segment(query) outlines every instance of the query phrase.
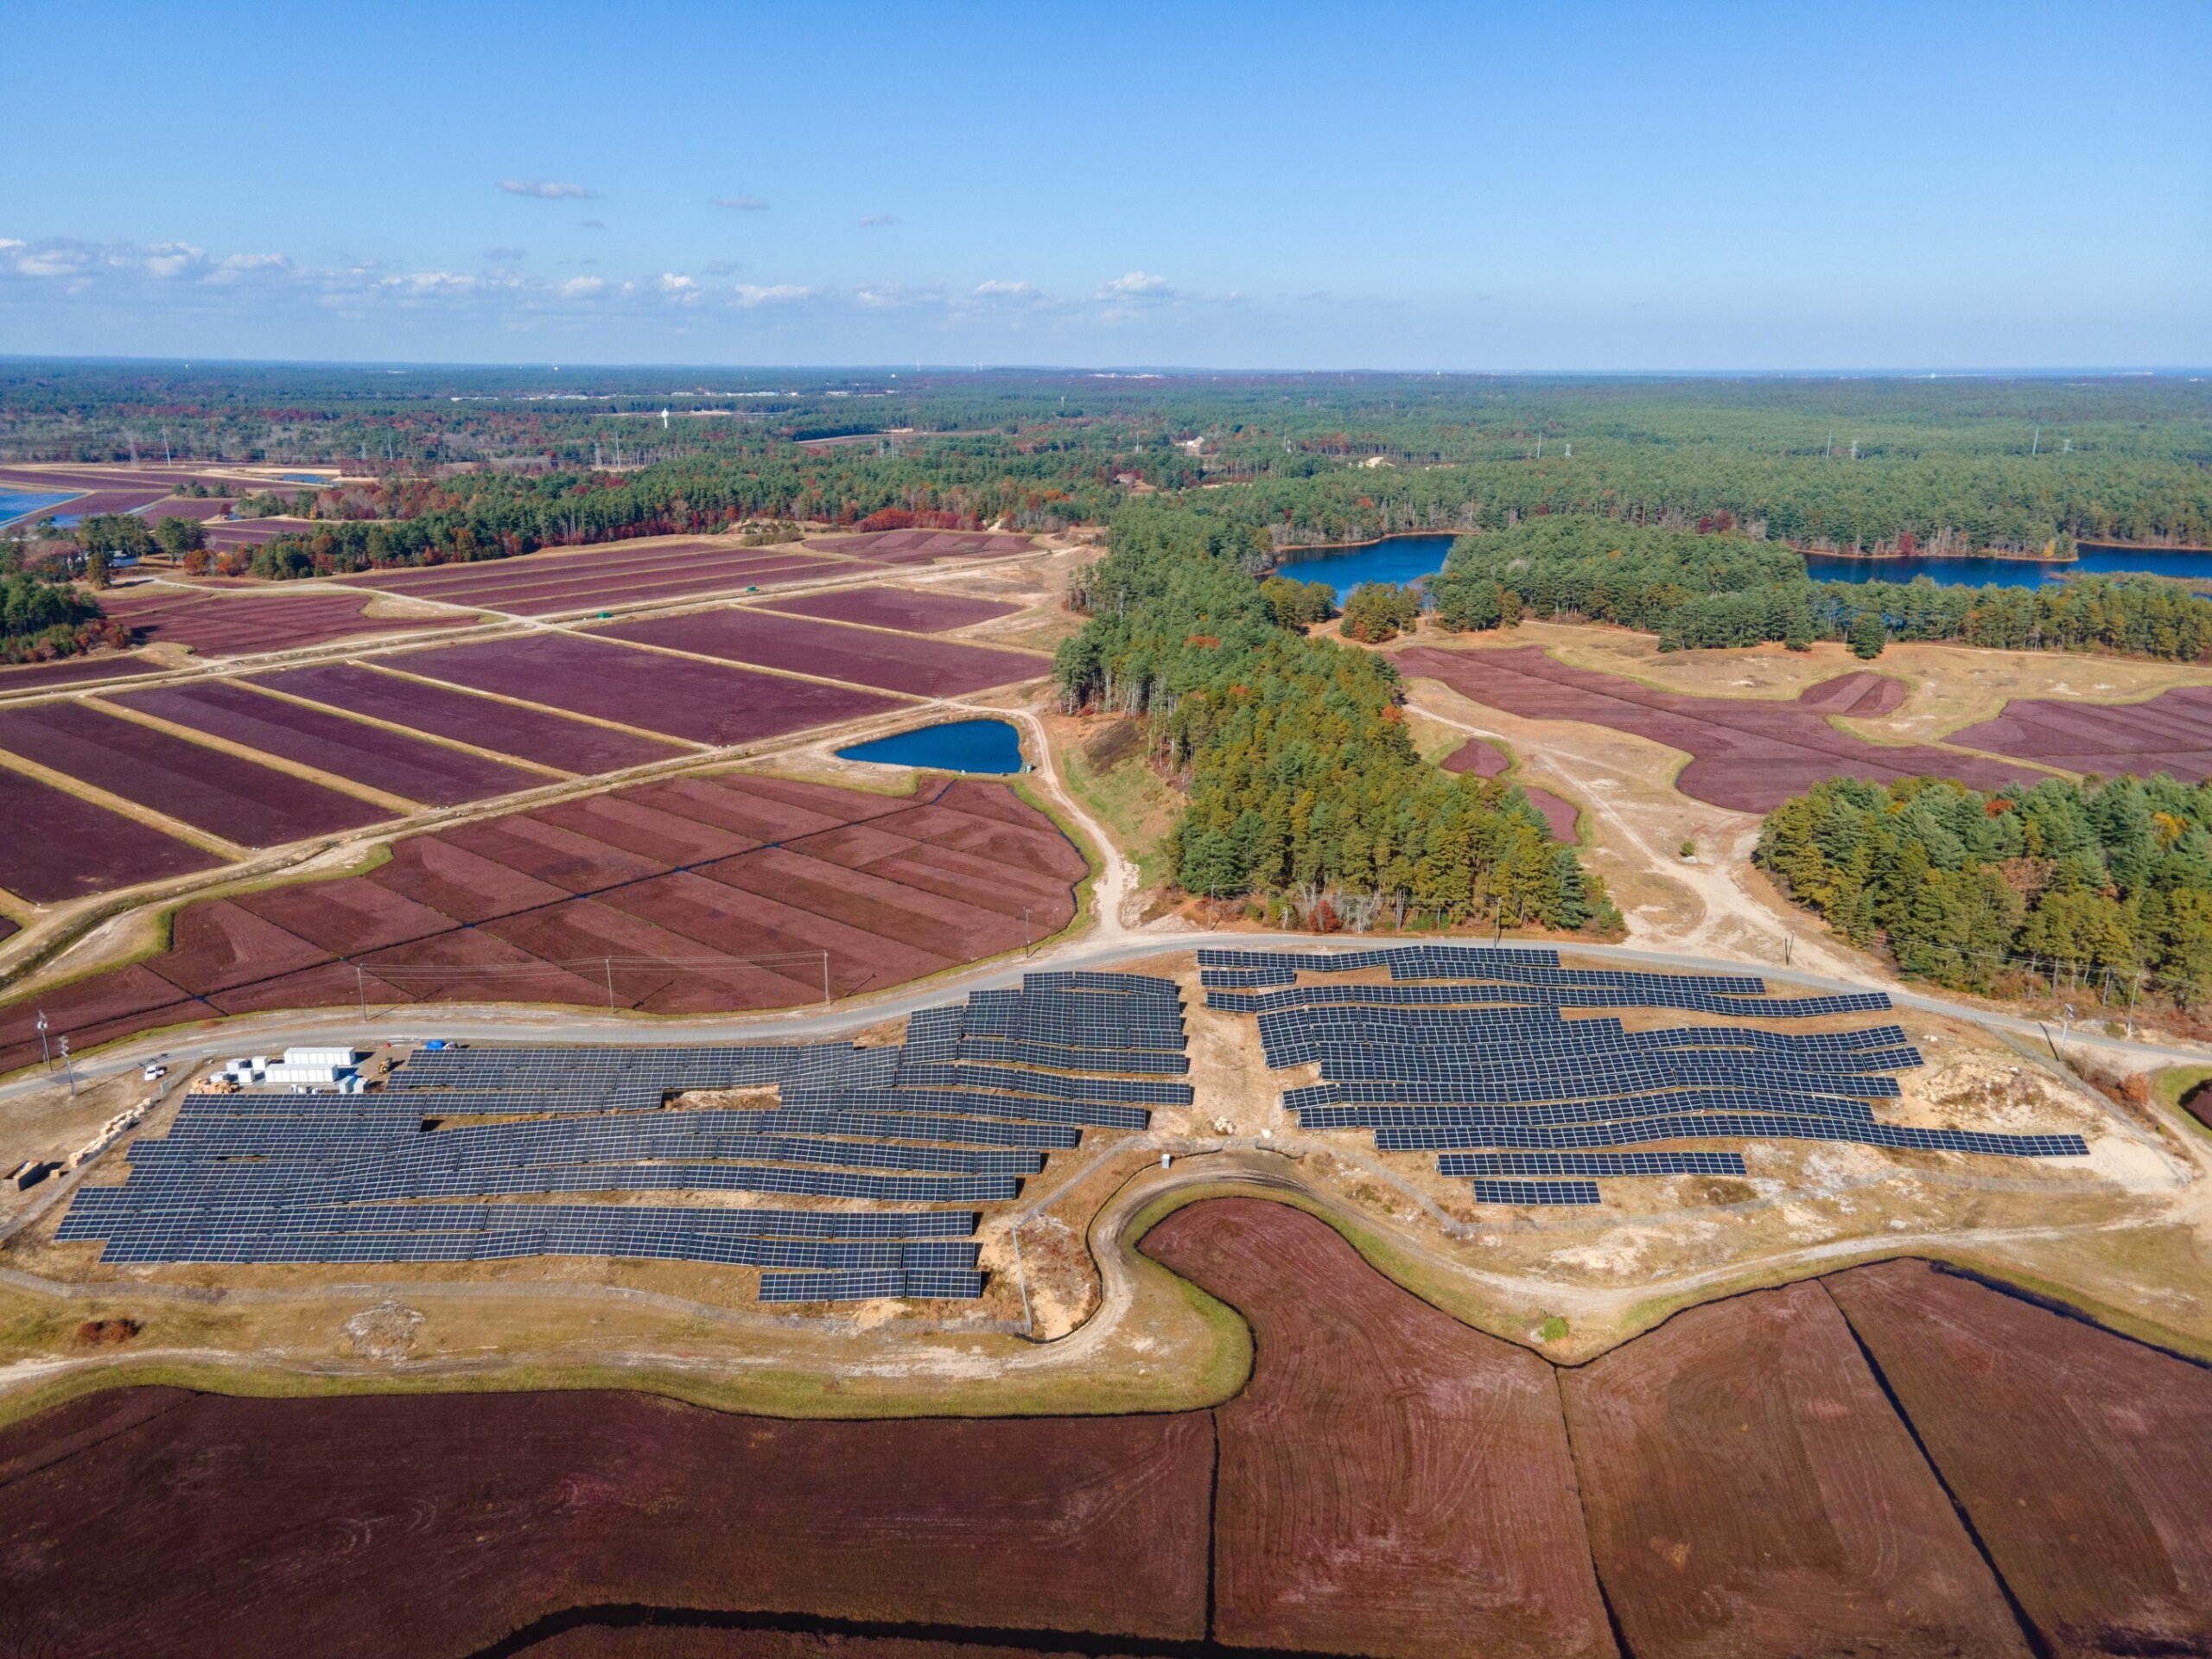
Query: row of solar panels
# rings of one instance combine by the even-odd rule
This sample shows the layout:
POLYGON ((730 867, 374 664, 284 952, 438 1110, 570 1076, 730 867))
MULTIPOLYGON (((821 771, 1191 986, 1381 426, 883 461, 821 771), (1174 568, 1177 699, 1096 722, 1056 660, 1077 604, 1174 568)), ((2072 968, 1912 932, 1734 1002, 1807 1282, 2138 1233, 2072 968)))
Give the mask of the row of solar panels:
POLYGON ((850 1046, 463 1048, 418 1054, 377 1096, 190 1096, 168 1136, 135 1143, 126 1184, 79 1193, 63 1223, 63 1237, 104 1240, 113 1261, 464 1261, 539 1255, 618 1255, 767 1268, 763 1300, 846 1300, 882 1294, 977 1296, 985 1281, 975 1267, 974 1211, 771 1211, 747 1206, 520 1202, 565 1195, 669 1192, 784 1194, 880 1205, 1008 1201, 1052 1150, 1077 1147, 1084 1128, 1145 1128, 1151 1103, 1188 1103, 1191 1085, 1144 1072, 1182 1065, 1180 995, 1172 981, 1090 974, 1037 976, 985 1004, 993 1033, 963 1039, 963 1007, 925 1010, 910 1022, 918 1041, 899 1048, 850 1046), (671 1094, 772 1085, 778 1099, 764 1109, 664 1109, 671 1094), (1176 1052, 1115 1046, 1171 1040, 1176 1052))
POLYGON ((1511 1068, 1499 1067, 1471 1077, 1402 1079, 1357 1078, 1298 1086, 1284 1091, 1285 1107, 1299 1113, 1315 1106, 1363 1104, 1532 1104, 1642 1093, 1691 1086, 1768 1088, 1777 1091, 1867 1100, 1900 1097, 1900 1086, 1893 1077, 1876 1075, 1851 1080, 1847 1087, 1827 1076, 1725 1067, 1646 1069, 1603 1072, 1585 1066, 1569 1073, 1555 1065, 1511 1068))
POLYGON ((1227 990, 1208 992, 1207 1007, 1214 1011, 1239 1014, 1269 1014, 1298 1007, 1329 1006, 1515 1007, 1660 1007, 1734 1018, 1808 1018, 1888 1011, 1892 1005, 1885 992, 1821 994, 1796 997, 1753 997, 1710 992, 1676 982, 1649 990, 1603 987, 1587 989, 1449 984, 1360 984, 1301 987, 1250 992, 1227 990))
POLYGON ((82 1188, 60 1226, 59 1237, 98 1239, 108 1220, 127 1217, 218 1221, 235 1228, 294 1227, 361 1234, 424 1230, 428 1216, 431 1230, 484 1230, 531 1224, 599 1224, 613 1217, 640 1227, 683 1228, 696 1235, 748 1238, 837 1239, 933 1239, 969 1237, 981 1218, 974 1211, 936 1210, 906 1211, 836 1210, 781 1211, 750 1206, 692 1207, 518 1203, 340 1205, 310 1201, 287 1202, 263 1195, 223 1199, 183 1194, 133 1195, 124 1187, 82 1188))

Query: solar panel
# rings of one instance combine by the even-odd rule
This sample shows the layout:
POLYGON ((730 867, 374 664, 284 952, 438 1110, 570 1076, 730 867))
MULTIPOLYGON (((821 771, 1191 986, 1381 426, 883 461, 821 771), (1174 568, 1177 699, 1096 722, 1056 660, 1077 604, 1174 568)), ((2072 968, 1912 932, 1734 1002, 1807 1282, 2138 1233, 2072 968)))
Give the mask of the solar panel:
POLYGON ((1520 1206, 1588 1206, 1600 1204, 1599 1191, 1594 1180, 1545 1181, 1477 1179, 1472 1183, 1474 1199, 1480 1204, 1520 1206))

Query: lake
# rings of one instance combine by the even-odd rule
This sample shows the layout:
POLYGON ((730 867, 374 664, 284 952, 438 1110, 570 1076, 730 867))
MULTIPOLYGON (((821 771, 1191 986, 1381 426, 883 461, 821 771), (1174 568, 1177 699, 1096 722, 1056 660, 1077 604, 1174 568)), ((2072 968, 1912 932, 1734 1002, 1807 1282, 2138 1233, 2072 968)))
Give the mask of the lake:
POLYGON ((1334 586, 1340 605, 1356 587, 1366 582, 1407 583, 1440 570, 1456 533, 1395 536, 1375 543, 1356 547, 1295 550, 1286 553, 1279 575, 1300 582, 1324 581, 1334 586))
POLYGON ((1017 728, 1005 721, 982 719, 932 725, 837 750, 838 758, 850 760, 976 773, 1014 774, 1024 769, 1017 728))
POLYGON ((43 510, 76 499, 76 493, 54 493, 10 490, 0 487, 0 524, 38 513, 43 510))
MULTIPOLYGON (((2144 572, 2173 577, 2212 578, 2212 551, 2126 549, 2082 543, 2074 563, 2055 563, 2020 560, 1960 557, 1871 558, 1821 555, 1807 556, 1808 573, 1816 581, 1864 582, 1871 580, 1905 582, 1924 574, 1940 585, 2037 587, 2068 572, 2144 572)), ((1456 537, 1451 533, 1398 536, 1366 545, 1287 553, 1279 574, 1298 581, 1326 581, 1335 588, 1340 605, 1356 586, 1370 582, 1408 583, 1439 571, 1456 537)))
POLYGON ((1808 571, 1815 580, 1859 582, 1872 581, 1905 582, 1924 574, 1940 585, 2038 587, 2069 572, 2143 572, 2172 577, 2212 577, 2212 552, 2114 548, 2083 543, 2078 545, 2076 561, 2062 563, 2018 560, 1963 557, 1859 558, 1820 555, 1807 556, 1808 571))

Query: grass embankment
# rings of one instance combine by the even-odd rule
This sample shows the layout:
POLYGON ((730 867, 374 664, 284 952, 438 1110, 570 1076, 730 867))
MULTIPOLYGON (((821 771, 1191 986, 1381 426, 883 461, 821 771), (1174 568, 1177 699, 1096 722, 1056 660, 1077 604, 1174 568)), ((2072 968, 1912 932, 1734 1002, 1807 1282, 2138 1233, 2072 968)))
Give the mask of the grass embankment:
POLYGON ((1168 881, 1170 872, 1165 841, 1181 806, 1178 798, 1146 761, 1139 722, 1129 718, 1114 718, 1081 743, 1071 743, 1058 753, 1065 783, 1088 812, 1109 830, 1118 846, 1136 865, 1141 888, 1155 892, 1168 881))

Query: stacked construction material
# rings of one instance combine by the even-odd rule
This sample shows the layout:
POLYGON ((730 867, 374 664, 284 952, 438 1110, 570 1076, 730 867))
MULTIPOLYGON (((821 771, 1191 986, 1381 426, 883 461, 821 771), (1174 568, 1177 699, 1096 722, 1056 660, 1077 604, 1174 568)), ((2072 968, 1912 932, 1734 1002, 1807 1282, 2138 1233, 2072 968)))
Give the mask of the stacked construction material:
POLYGON ((417 1054, 379 1092, 341 1097, 241 1094, 189 1096, 167 1136, 134 1144, 125 1185, 79 1192, 58 1236, 105 1241, 108 1262, 338 1262, 486 1261, 550 1254, 740 1264, 761 1268, 764 1302, 981 1295, 973 1210, 923 1206, 1010 1203, 1052 1151, 1077 1147, 1085 1129, 1144 1129, 1150 1105, 1188 1103, 1190 1085, 1156 1075, 1182 1066, 1181 1004, 1173 982, 1107 975, 1033 975, 1022 988, 915 1014, 906 1046, 472 1047, 417 1054), (686 1091, 764 1090, 761 1103, 694 1109, 670 1103, 686 1091), (646 1205, 616 1198, 646 1192, 689 1201, 646 1205), (761 1197, 801 1200, 799 1208, 763 1208, 761 1197))
POLYGON ((1901 1126, 1877 1120, 1870 1103, 1901 1095, 1893 1072, 1923 1063, 1896 1025, 1833 1032, 1776 1032, 1745 1024, 1699 1024, 1630 1032, 1617 1016, 1575 1014, 1593 1008, 1684 1010, 1726 1020, 1795 1020, 1887 1011, 1884 993, 1772 997, 1762 978, 1562 968, 1551 950, 1427 945, 1325 954, 1202 950, 1199 958, 1210 1008, 1255 1014, 1270 1067, 1319 1064, 1321 1082, 1286 1090, 1284 1101, 1306 1129, 1369 1128, 1382 1151, 1438 1150, 1444 1175, 1471 1178, 1478 1201, 1515 1205, 1596 1204, 1596 1178, 1745 1173, 1741 1154, 1680 1150, 1626 1154, 1608 1149, 1708 1140, 1805 1140, 1853 1142, 1909 1150, 2037 1157, 2086 1155, 2079 1135, 2008 1135, 1901 1126), (1388 970, 1389 983, 1298 984, 1300 975, 1388 970))

